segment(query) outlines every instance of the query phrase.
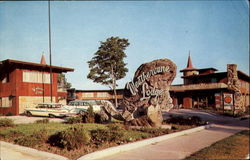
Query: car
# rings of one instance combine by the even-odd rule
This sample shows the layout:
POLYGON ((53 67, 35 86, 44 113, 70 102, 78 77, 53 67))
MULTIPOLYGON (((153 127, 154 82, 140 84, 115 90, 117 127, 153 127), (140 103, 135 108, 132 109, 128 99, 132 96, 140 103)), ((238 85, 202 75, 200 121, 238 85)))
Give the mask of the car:
POLYGON ((28 116, 40 116, 57 117, 62 117, 73 116, 77 114, 77 111, 75 109, 71 109, 66 106, 62 104, 56 103, 40 103, 35 106, 36 107, 26 108, 25 110, 25 114, 28 116))
POLYGON ((68 106, 75 109, 76 110, 78 114, 85 115, 83 114, 87 113, 88 108, 91 106, 93 107, 93 111, 96 113, 100 112, 101 108, 101 106, 100 101, 92 100, 73 100, 75 101, 70 101, 67 106, 68 106))

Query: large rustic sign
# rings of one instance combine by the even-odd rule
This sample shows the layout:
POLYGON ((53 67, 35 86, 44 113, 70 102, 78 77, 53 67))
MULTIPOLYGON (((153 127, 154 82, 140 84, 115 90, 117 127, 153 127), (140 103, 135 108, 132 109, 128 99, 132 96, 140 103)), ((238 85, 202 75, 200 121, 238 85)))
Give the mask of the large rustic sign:
POLYGON ((150 126, 154 127, 156 126, 160 126, 162 121, 162 117, 161 110, 169 110, 173 107, 172 100, 169 93, 170 84, 171 84, 176 75, 176 66, 173 62, 168 59, 160 59, 147 63, 143 64, 139 67, 135 73, 133 80, 127 83, 124 90, 124 94, 123 107, 124 107, 123 116, 124 118, 129 124, 143 126, 150 126))

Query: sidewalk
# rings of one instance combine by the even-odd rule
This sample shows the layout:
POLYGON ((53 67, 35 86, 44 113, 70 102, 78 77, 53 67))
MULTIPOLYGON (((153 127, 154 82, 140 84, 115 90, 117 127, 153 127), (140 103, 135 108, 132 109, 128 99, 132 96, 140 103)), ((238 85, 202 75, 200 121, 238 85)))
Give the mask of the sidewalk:
POLYGON ((103 157, 102 159, 109 160, 154 160, 178 159, 182 159, 203 148, 209 146, 214 143, 229 136, 242 130, 250 129, 248 128, 249 121, 238 121, 233 123, 225 125, 219 125, 217 124, 212 127, 208 129, 181 136, 160 142, 155 144, 149 145, 132 150, 113 155, 107 157, 103 157))
POLYGON ((21 146, 8 143, 1 141, 0 142, 0 160, 67 160, 67 158, 63 157, 62 156, 46 152, 40 151, 30 148, 21 146))

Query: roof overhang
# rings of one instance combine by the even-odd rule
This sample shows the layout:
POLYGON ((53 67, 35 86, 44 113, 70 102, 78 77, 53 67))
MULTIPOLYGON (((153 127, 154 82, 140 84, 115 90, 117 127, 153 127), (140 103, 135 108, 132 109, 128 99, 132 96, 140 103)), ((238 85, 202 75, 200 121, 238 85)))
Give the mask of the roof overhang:
POLYGON ((176 92, 181 91, 179 92, 185 91, 200 90, 204 90, 219 89, 228 88, 228 85, 224 83, 202 83, 198 84, 194 84, 186 85, 170 86, 170 91, 174 91, 176 92))
POLYGON ((15 65, 17 67, 31 69, 29 68, 34 68, 38 70, 44 70, 49 71, 50 67, 52 68, 52 72, 73 72, 74 70, 73 68, 69 68, 56 66, 51 66, 46 64, 42 64, 30 62, 21 61, 17 60, 7 59, 8 60, 1 61, 0 64, 1 68, 4 67, 8 66, 9 65, 15 65))

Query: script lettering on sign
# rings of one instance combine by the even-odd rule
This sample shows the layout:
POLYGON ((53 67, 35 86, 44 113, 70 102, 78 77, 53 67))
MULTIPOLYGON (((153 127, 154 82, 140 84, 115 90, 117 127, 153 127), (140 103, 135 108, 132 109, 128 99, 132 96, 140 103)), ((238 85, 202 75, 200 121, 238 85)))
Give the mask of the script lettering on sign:
POLYGON ((139 91, 138 89, 141 85, 142 87, 142 95, 143 95, 141 99, 140 99, 141 101, 147 99, 148 99, 153 96, 157 97, 156 98, 164 93, 164 90, 160 89, 152 88, 154 89, 148 89, 148 84, 144 82, 146 81, 146 80, 155 75, 161 73, 168 72, 170 71, 170 67, 168 66, 159 66, 161 67, 157 67, 145 73, 144 71, 143 73, 136 78, 136 81, 133 81, 126 83, 126 89, 130 90, 131 93, 134 97, 138 92, 139 91))
POLYGON ((31 89, 36 93, 34 94, 43 94, 44 89, 43 88, 35 87, 31 89))

